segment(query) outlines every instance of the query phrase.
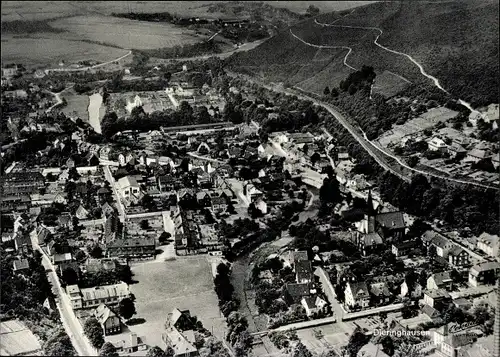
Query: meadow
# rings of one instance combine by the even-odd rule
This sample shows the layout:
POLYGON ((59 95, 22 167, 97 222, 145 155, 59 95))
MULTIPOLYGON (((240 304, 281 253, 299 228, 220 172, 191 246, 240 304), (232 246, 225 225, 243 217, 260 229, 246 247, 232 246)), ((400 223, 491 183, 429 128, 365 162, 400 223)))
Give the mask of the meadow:
POLYGON ((130 20, 121 18, 91 15, 89 16, 79 16, 59 19, 50 23, 53 28, 66 30, 70 35, 76 35, 81 39, 99 42, 122 48, 131 49, 150 49, 161 48, 194 43, 203 40, 206 36, 199 36, 193 31, 186 28, 179 27, 166 23, 154 23, 130 20))
POLYGON ((85 121, 89 120, 88 119, 88 113, 89 99, 88 95, 80 95, 72 90, 67 91, 63 94, 63 98, 67 100, 67 105, 60 110, 68 116, 73 117, 77 117, 85 121))
POLYGON ((50 33, 48 36, 42 35, 22 37, 7 35, 1 37, 1 57, 2 63, 21 63, 28 67, 43 68, 56 66, 62 60, 68 63, 77 62, 83 60, 95 60, 101 62, 105 62, 124 55, 128 52, 127 50, 104 46, 98 44, 88 43, 80 41, 58 39, 50 33))

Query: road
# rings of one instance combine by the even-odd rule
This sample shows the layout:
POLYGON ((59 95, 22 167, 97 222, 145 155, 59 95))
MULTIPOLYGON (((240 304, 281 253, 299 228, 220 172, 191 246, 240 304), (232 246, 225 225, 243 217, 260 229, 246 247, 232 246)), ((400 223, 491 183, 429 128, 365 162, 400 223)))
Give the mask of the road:
POLYGON ((63 103, 63 101, 60 95, 64 92, 72 88, 73 88, 74 85, 72 85, 64 89, 60 92, 59 93, 49 92, 48 93, 52 94, 54 97, 55 95, 56 103, 50 107, 46 110, 46 113, 48 113, 54 108, 59 105, 63 103))
POLYGON ((128 53, 120 57, 106 62, 91 66, 79 68, 62 68, 46 69, 45 72, 47 74, 50 72, 71 72, 86 71, 92 69, 98 68, 112 63, 118 61, 119 61, 131 55, 132 51, 130 50, 128 53))
MULTIPOLYGON (((269 90, 286 94, 298 97, 299 99, 311 101, 315 105, 321 106, 327 110, 356 140, 383 169, 390 172, 406 182, 410 182, 412 176, 402 170, 402 168, 408 171, 422 174, 429 177, 433 177, 452 182, 462 184, 466 184, 478 187, 492 189, 498 189, 493 185, 486 185, 478 182, 474 182, 465 180, 452 178, 431 172, 413 168, 408 165, 393 155, 389 155, 364 137, 364 133, 357 127, 353 125, 335 108, 329 104, 318 100, 304 93, 305 91, 295 86, 299 90, 286 89, 276 85, 271 86, 260 82, 247 76, 241 75, 250 81, 262 86, 269 90), (396 161, 399 165, 395 166, 387 161, 388 156, 392 160, 396 161)), ((234 76, 237 75, 227 71, 227 75, 234 76)), ((327 135, 332 136, 324 128, 322 129, 327 135)))
POLYGON ((58 309, 63 326, 75 349, 79 356, 98 356, 98 351, 91 346, 86 336, 84 335, 82 326, 74 313, 67 295, 61 286, 56 273, 56 269, 51 263, 49 258, 41 248, 35 235, 31 235, 33 247, 41 253, 42 257, 42 264, 46 270, 48 279, 52 286, 52 290, 56 299, 56 305, 58 309))
POLYGON ((123 222, 125 221, 125 210, 119 194, 117 191, 115 184, 115 180, 112 175, 112 174, 108 165, 104 165, 103 168, 104 173, 105 177, 108 181, 112 189, 115 196, 115 199, 117 203, 117 207, 119 212, 120 221, 123 222))

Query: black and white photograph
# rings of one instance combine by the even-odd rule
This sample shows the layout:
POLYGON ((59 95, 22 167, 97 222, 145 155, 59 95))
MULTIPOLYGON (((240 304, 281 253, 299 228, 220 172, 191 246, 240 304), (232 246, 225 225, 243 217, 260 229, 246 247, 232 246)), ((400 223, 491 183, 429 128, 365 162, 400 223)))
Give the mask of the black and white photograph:
POLYGON ((499 0, 299 1, 1 1, 0 241, 0 356, 281 357, 500 357, 500 265, 499 0))

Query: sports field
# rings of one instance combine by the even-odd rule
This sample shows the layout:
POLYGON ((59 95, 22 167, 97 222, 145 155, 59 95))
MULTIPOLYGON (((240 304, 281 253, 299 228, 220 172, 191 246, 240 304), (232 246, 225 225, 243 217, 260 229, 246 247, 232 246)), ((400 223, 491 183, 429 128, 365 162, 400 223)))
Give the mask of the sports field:
MULTIPOLYGON (((176 260, 139 263, 132 265, 132 270, 134 274, 134 279, 139 282, 130 286, 131 292, 136 296, 136 302, 137 318, 144 318, 147 322, 129 327, 131 331, 137 332, 138 336, 146 336, 146 344, 162 346, 161 336, 167 316, 174 308, 187 309, 201 321, 206 328, 214 333, 219 338, 223 338, 225 322, 219 311, 217 297, 213 287, 213 281, 210 264, 205 257, 189 257, 177 258, 176 260)), ((124 339, 123 334, 112 337, 116 339, 124 339)))

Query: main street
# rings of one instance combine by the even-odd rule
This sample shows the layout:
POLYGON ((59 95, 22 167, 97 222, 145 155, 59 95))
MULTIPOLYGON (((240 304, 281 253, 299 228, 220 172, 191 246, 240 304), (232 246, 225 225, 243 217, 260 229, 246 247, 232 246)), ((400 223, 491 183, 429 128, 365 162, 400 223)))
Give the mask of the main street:
POLYGON ((75 349, 79 356, 98 356, 98 351, 92 347, 86 336, 84 334, 83 329, 72 308, 68 297, 61 285, 58 277, 56 273, 56 268, 53 266, 48 257, 39 245, 35 235, 31 235, 33 248, 39 251, 42 256, 42 264, 46 270, 48 279, 52 286, 52 290, 55 296, 57 309, 58 309, 63 326, 75 349))
POLYGON ((113 178, 112 174, 108 165, 104 165, 103 168, 104 173, 105 177, 108 181, 113 191, 117 205, 116 203, 119 213, 120 221, 123 222, 125 221, 125 209, 122 202, 119 194, 117 191, 115 183, 115 179, 113 178))

